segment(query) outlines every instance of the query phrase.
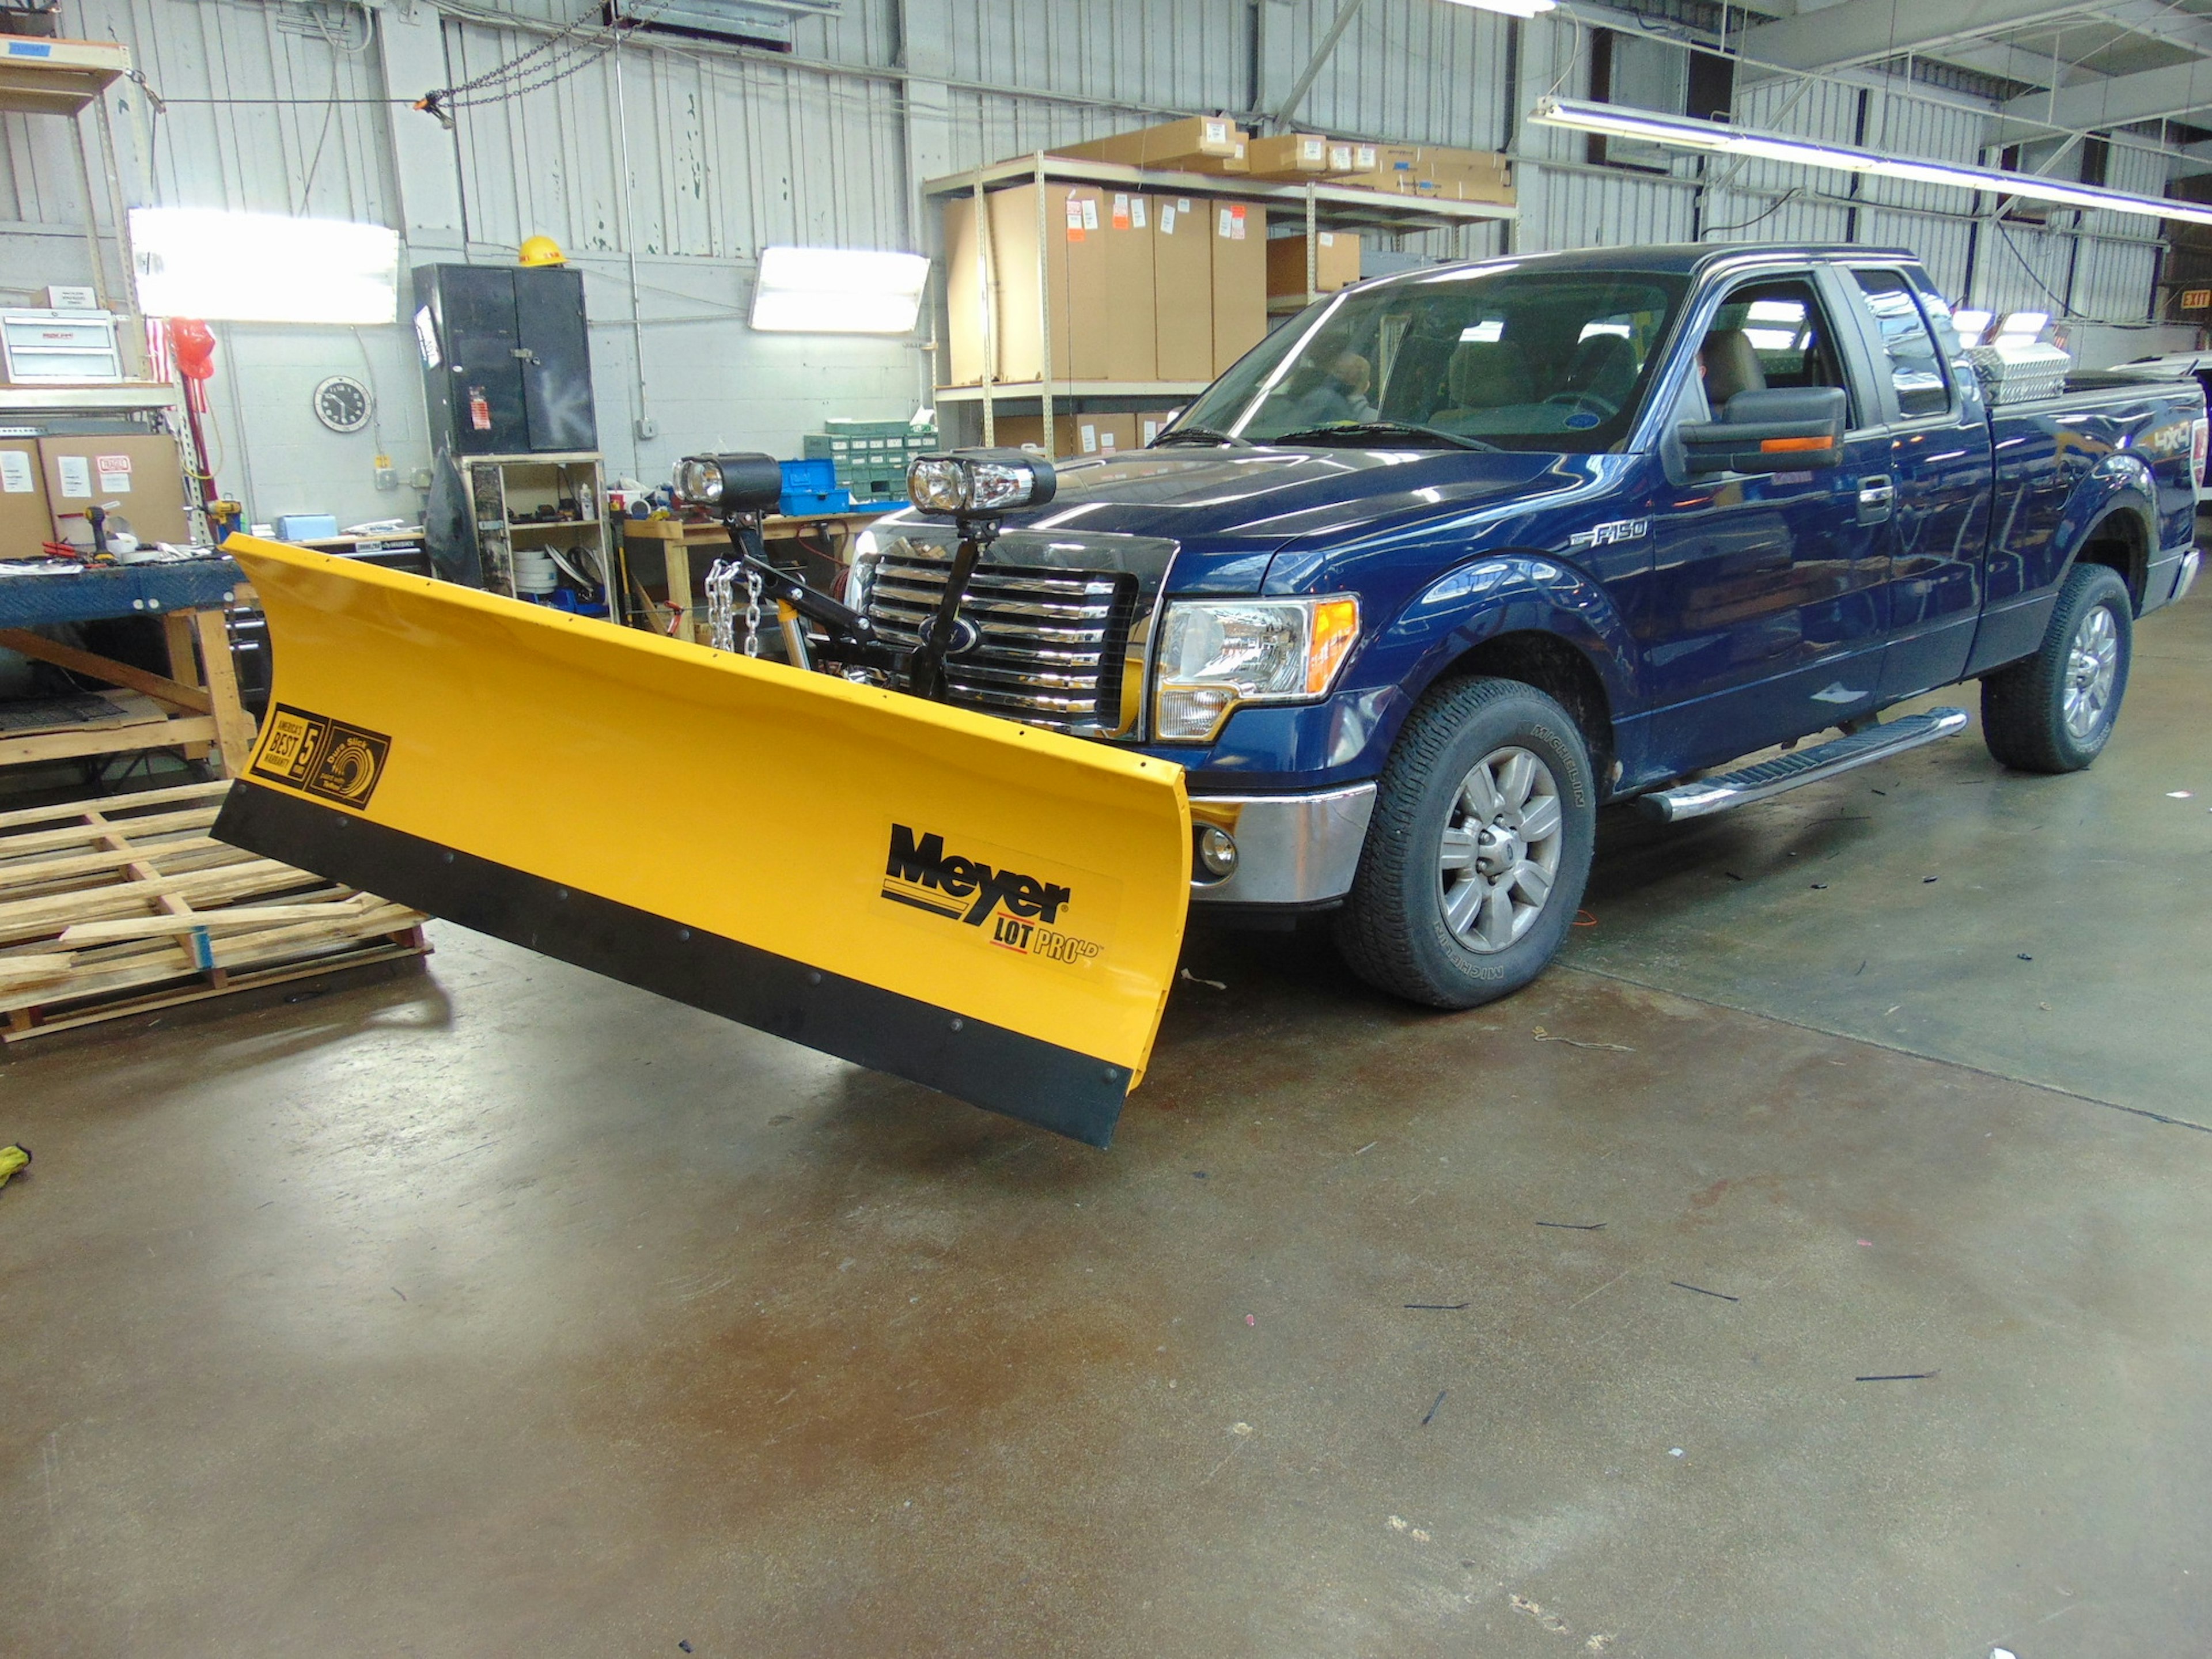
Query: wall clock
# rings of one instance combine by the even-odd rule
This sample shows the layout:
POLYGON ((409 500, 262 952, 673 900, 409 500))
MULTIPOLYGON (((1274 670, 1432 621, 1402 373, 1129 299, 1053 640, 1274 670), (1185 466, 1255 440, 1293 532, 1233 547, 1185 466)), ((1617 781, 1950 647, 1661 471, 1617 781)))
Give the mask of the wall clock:
POLYGON ((341 434, 358 433, 368 424, 373 410, 373 398, 368 388, 360 381, 348 375, 335 375, 321 380, 313 390, 311 399, 316 417, 330 430, 341 434))

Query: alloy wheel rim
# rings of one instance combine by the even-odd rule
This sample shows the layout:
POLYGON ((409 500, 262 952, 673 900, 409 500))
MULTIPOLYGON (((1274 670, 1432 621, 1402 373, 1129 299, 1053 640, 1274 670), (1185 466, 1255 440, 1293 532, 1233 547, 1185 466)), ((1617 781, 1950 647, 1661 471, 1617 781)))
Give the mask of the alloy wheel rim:
POLYGON ((2093 607, 2081 621, 2070 645, 2063 696, 2063 719, 2069 732, 2077 742, 2093 739, 2109 716, 2119 659, 2119 633, 2109 606, 2101 604, 2093 607))
POLYGON ((1459 945, 1475 953, 1492 954, 1505 950, 1527 934, 1548 904, 1555 883, 1564 839, 1564 819, 1556 777, 1544 760, 1523 747, 1508 745, 1483 757, 1462 780, 1443 832, 1438 855, 1439 889, 1445 925, 1459 945))

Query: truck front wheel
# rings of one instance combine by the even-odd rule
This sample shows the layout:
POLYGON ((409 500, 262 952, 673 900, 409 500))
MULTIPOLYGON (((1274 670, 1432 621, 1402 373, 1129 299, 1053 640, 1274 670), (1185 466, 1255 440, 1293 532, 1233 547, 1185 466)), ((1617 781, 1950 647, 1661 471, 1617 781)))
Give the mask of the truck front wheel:
POLYGON ((1520 682, 1481 678, 1454 682, 1431 691, 1407 722, 1387 763, 1353 885, 1335 926, 1338 949, 1356 974, 1377 988, 1423 1005, 1459 1010, 1490 1001, 1528 984, 1551 960, 1579 907, 1595 842, 1595 792, 1586 746, 1574 721, 1553 699, 1520 682))
POLYGON ((2117 572, 2105 566, 2077 565, 2063 585, 2037 654, 1982 678, 1983 730, 1987 748, 1999 763, 2017 769, 2057 775, 2087 769, 2108 740, 2126 687, 2132 639, 2132 610, 2128 586, 2117 572))

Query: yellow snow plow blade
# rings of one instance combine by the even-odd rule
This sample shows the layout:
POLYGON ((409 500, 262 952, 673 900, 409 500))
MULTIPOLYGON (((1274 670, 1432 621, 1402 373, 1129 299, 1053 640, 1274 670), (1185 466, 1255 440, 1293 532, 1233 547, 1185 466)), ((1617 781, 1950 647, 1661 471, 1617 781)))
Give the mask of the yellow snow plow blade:
POLYGON ((248 769, 229 793, 215 832, 227 841, 809 1046, 1103 1147, 1147 1059, 1176 962, 1188 902, 1191 832, 1180 767, 909 696, 266 541, 234 536, 226 547, 246 568, 267 614, 276 676, 270 708, 248 769))

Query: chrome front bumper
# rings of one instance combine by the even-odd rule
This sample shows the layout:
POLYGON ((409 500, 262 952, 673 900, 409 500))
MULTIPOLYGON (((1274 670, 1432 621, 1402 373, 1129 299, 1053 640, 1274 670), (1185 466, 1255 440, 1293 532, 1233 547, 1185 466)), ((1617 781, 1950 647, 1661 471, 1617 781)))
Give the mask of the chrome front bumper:
POLYGON ((1194 878, 1191 895, 1194 904, 1304 906, 1341 898, 1351 888, 1377 793, 1372 782, 1316 793, 1270 796, 1197 796, 1188 802, 1194 828, 1211 824, 1228 833, 1236 842, 1238 862, 1230 874, 1217 879, 1194 878))

